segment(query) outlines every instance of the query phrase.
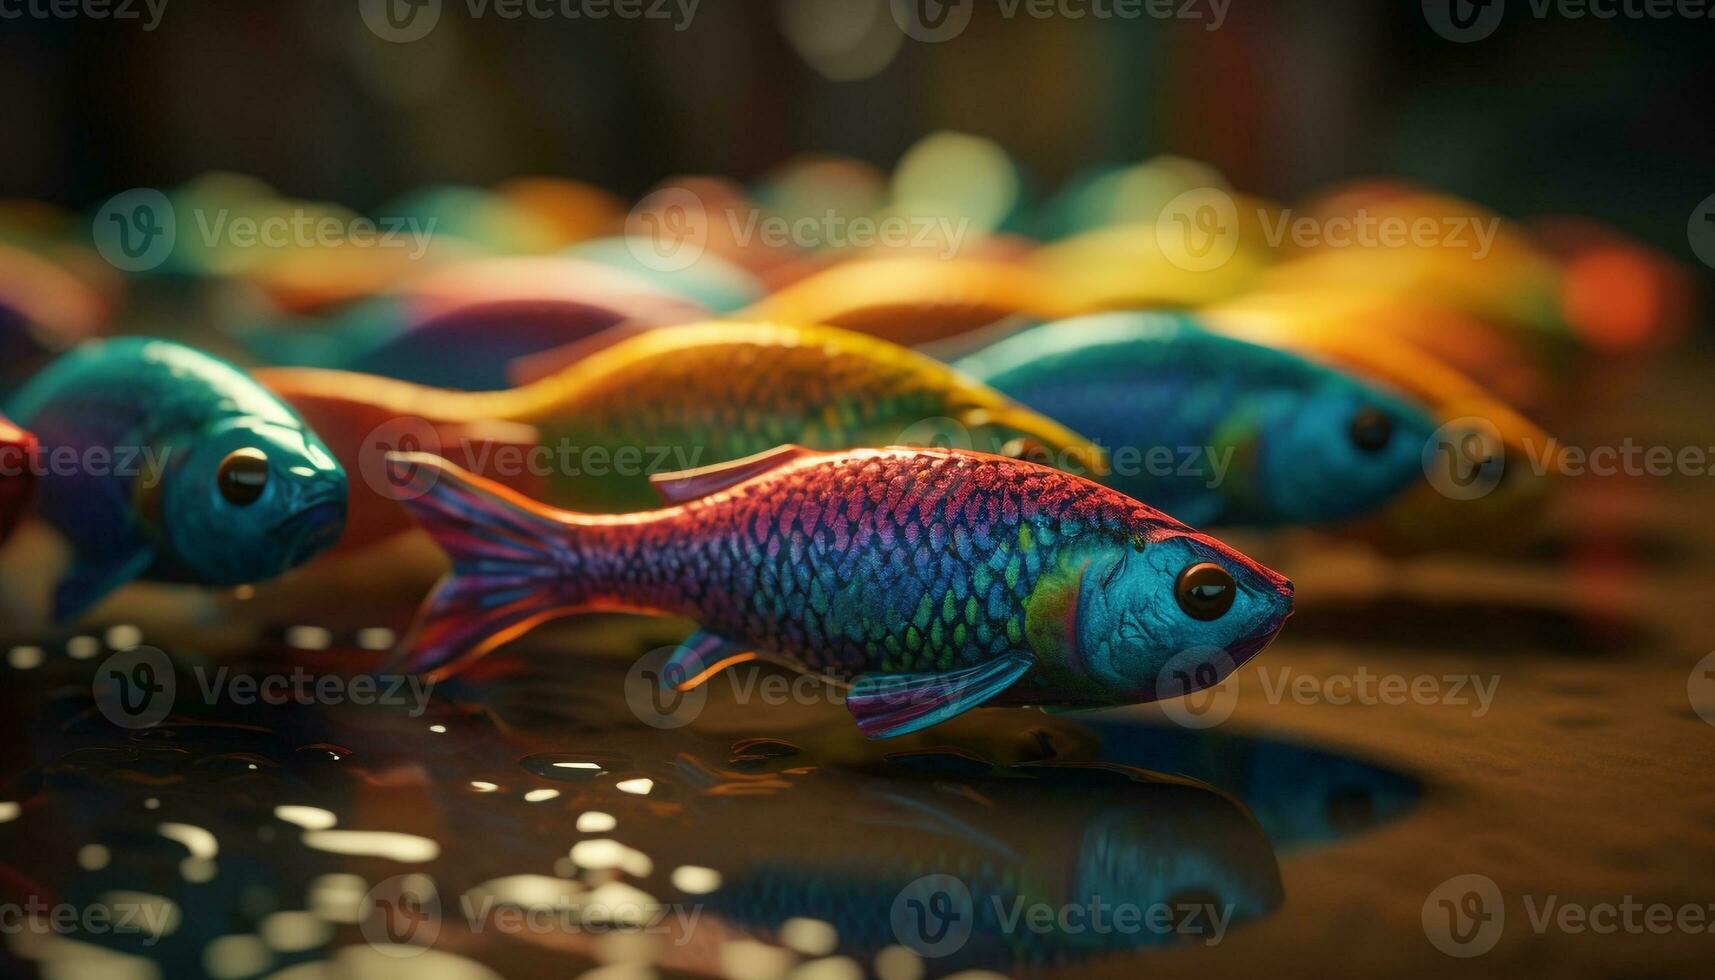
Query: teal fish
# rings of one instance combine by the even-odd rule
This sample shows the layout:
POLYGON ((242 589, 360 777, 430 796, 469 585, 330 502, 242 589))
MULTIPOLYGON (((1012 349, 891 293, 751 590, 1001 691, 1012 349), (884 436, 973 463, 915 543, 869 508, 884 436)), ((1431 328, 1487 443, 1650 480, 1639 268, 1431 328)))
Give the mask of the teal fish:
POLYGON ((236 585, 277 577, 333 543, 343 528, 347 497, 346 474, 316 435, 287 406, 232 365, 184 346, 163 340, 124 338, 85 346, 63 356, 25 386, 11 402, 9 415, 39 439, 39 512, 72 543, 76 560, 54 594, 54 616, 59 622, 73 619, 119 586, 135 578, 209 585, 236 585))
POLYGON ((1375 511, 1422 478, 1422 453, 1437 424, 1424 410, 1389 391, 1288 352, 1209 332, 1183 313, 1114 313, 1065 319, 1024 330, 956 363, 954 367, 1087 437, 1107 451, 1111 463, 1101 482, 1197 527, 1219 524, 1281 525, 1338 523, 1375 511))

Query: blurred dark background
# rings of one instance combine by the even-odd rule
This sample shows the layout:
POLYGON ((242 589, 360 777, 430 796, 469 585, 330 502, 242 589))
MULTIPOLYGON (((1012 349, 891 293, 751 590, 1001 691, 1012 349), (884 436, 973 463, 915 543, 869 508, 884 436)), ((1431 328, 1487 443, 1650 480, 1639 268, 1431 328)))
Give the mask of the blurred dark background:
POLYGON ((487 184, 524 173, 575 176, 633 197, 668 175, 697 172, 752 179, 801 151, 844 153, 887 168, 924 133, 951 128, 993 137, 1011 150, 1043 193, 1090 166, 1171 152, 1209 161, 1242 189, 1287 200, 1339 179, 1383 173, 1415 178, 1513 214, 1575 212, 1602 219, 1690 260, 1685 224, 1698 202, 1715 191, 1715 20, 1536 17, 1529 2, 1514 0, 1492 36, 1460 45, 1434 34, 1419 2, 1233 1, 1217 31, 1208 0, 1191 0, 1201 19, 1004 18, 995 0, 977 0, 970 28, 948 43, 905 39, 882 0, 702 0, 684 31, 671 20, 471 17, 471 0, 447 0, 437 27, 419 42, 392 44, 367 30, 354 0, 169 0, 155 31, 130 22, 14 16, 32 0, 5 0, 12 16, 0 17, 1 196, 45 199, 80 209, 129 186, 172 187, 214 168, 258 175, 286 194, 370 207, 413 187, 445 182, 487 184))

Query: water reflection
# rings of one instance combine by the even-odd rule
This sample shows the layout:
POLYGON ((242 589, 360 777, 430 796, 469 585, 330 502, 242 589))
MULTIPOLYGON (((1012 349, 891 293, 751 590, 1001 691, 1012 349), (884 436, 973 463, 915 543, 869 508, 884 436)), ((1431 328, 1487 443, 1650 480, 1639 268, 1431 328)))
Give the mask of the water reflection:
POLYGON ((818 960, 832 974, 848 959, 868 970, 909 976, 919 952, 931 977, 970 965, 1010 970, 1139 955, 1165 943, 1200 944, 1268 914, 1284 901, 1276 851, 1297 852, 1398 816, 1418 795, 1412 780, 1339 755, 1216 732, 1147 728, 1122 720, 996 709, 885 744, 862 740, 837 703, 743 705, 717 684, 696 723, 669 730, 642 725, 623 699, 629 658, 569 647, 563 631, 436 689, 426 706, 238 703, 198 695, 205 670, 350 672, 376 660, 353 646, 315 652, 263 648, 240 660, 211 662, 174 650, 178 699, 161 725, 132 731, 115 726, 93 703, 90 684, 102 657, 73 658, 44 638, 45 662, 6 674, 0 689, 0 797, 12 819, 0 824, 0 902, 171 910, 154 928, 45 930, 9 938, 0 971, 60 976, 315 977, 405 969, 411 976, 570 976, 609 963, 738 976, 818 960), (375 924, 382 906, 418 910, 416 919, 375 924))

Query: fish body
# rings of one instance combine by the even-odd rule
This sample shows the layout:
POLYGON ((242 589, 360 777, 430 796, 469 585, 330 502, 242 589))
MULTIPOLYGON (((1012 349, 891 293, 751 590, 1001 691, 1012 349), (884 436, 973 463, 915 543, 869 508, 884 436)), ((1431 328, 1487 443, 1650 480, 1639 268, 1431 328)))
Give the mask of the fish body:
POLYGON ((367 300, 327 325, 261 325, 239 332, 237 338, 269 363, 344 369, 431 385, 470 390, 497 390, 509 385, 508 366, 516 359, 582 342, 622 323, 635 327, 700 319, 705 310, 623 271, 573 258, 528 257, 484 260, 438 271, 391 294, 367 300))
POLYGON ((1440 425, 1425 448, 1422 463, 1426 479, 1408 488, 1375 513, 1366 515, 1339 529, 1392 552, 1408 554, 1439 550, 1493 551, 1515 546, 1529 539, 1541 525, 1546 506, 1561 481, 1560 454, 1553 439, 1526 416, 1429 351, 1378 329, 1355 330, 1331 318, 1289 318, 1271 312, 1272 300, 1249 300, 1198 311, 1199 322, 1224 335, 1291 352, 1394 389, 1428 410, 1440 425))
POLYGON ((454 570, 430 598, 405 649, 415 670, 444 670, 554 616, 584 610, 641 611, 683 616, 703 627, 674 654, 662 676, 683 691, 726 666, 759 656, 852 687, 847 704, 866 736, 891 736, 935 724, 978 704, 1088 707, 1135 703, 1188 692, 1171 686, 1168 664, 1177 657, 1201 685, 1212 684, 1267 645, 1291 610, 1290 582, 1222 544, 1132 499, 1090 481, 1026 461, 967 451, 900 448, 817 453, 789 446, 749 459, 657 480, 669 507, 611 517, 552 510, 425 454, 390 455, 409 509, 452 557, 454 570))
POLYGON ((34 436, 9 422, 4 416, 0 416, 0 542, 4 542, 15 529, 30 498, 34 487, 37 455, 37 443, 34 436))
POLYGON ((277 576, 326 547, 341 533, 347 498, 344 470, 294 412, 232 365, 187 347, 163 340, 124 338, 84 346, 62 357, 23 388, 11 402, 10 415, 37 435, 42 465, 39 513, 69 540, 75 552, 74 565, 55 593, 55 618, 70 619, 131 578, 214 585, 244 584, 277 576))
POLYGON ((1076 318, 1033 327, 956 363, 961 370, 1086 435, 1107 451, 1111 465, 1103 481, 1196 527, 1215 523, 1268 525, 1337 522, 1371 512, 1421 477, 1421 452, 1436 424, 1424 410, 1387 390, 1285 351, 1208 332, 1186 315, 1160 313, 1115 313, 1076 318))
MULTIPOLYGON (((1039 447, 1076 465, 1100 469, 1099 453, 1077 434, 929 358, 892 344, 838 329, 755 323, 708 323, 655 329, 605 348, 538 382, 497 394, 453 392, 335 372, 277 369, 258 372, 258 379, 295 406, 350 414, 352 423, 317 422, 335 431, 358 433, 386 418, 413 419, 416 429, 503 422, 536 430, 536 462, 524 476, 540 481, 546 502, 585 511, 624 512, 658 504, 649 475, 735 460, 788 442, 824 450, 941 440, 961 448, 1039 447)), ((448 441, 437 451, 478 474, 513 484, 521 469, 448 441)), ((380 453, 387 448, 436 450, 431 446, 342 439, 342 461, 351 469, 381 474, 380 453)), ((387 512, 394 530, 411 526, 395 507, 387 512)))
POLYGON ((1050 286, 1030 267, 1017 262, 978 259, 882 258, 844 261, 777 290, 751 308, 746 315, 755 319, 833 325, 910 346, 940 342, 1011 319, 1045 319, 1063 315, 1050 286))

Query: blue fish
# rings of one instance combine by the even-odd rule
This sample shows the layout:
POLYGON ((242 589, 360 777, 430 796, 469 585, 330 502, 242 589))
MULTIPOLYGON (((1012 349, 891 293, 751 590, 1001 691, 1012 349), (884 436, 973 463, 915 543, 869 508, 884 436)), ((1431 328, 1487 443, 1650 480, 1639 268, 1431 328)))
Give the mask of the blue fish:
POLYGON ((237 585, 276 577, 332 544, 342 532, 347 502, 346 474, 321 441, 290 408, 234 366, 190 348, 163 340, 124 338, 84 346, 60 358, 25 386, 11 402, 9 414, 39 438, 39 511, 71 543, 76 560, 54 594, 54 619, 72 620, 125 582, 135 579, 210 585, 237 585))
POLYGON ((1061 320, 1026 329, 956 363, 954 367, 1084 435, 1108 451, 1111 470, 1101 481, 1198 528, 1216 524, 1284 525, 1337 523, 1374 511, 1422 477, 1422 451, 1437 425, 1425 411, 1388 391, 1292 353, 1209 332, 1185 314, 1113 313, 1061 320))

